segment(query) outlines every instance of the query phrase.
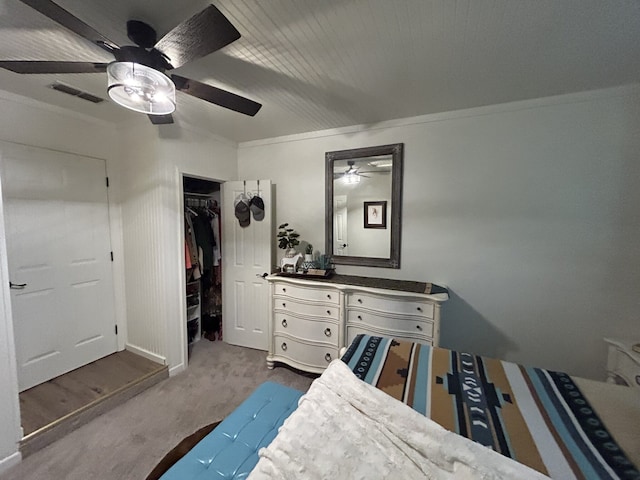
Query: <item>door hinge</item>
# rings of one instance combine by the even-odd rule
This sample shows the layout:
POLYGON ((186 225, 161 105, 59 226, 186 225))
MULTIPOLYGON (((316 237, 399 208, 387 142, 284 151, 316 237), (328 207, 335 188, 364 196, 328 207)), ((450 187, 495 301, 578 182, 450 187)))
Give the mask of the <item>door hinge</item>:
POLYGON ((114 256, 112 250, 110 253, 110 257, 112 262, 114 261, 114 256))
POLYGON ((117 336, 118 332, 118 327, 119 326, 115 325, 115 333, 117 336))
POLYGON ((108 189, 109 185, 109 177, 106 177, 106 186, 108 189))

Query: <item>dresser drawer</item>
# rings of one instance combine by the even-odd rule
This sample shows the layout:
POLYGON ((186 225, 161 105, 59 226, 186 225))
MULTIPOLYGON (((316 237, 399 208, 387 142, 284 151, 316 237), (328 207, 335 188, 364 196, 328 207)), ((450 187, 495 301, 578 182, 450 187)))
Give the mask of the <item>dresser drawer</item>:
POLYGON ((302 318, 284 313, 275 313, 274 333, 277 335, 283 333, 313 342, 325 342, 333 344, 337 348, 338 346, 338 333, 339 327, 337 323, 313 320, 302 318))
POLYGON ((377 314, 358 309, 349 309, 347 313, 347 325, 354 325, 363 328, 370 326, 379 328, 389 332, 395 332, 399 335, 416 335, 433 338, 433 323, 418 317, 396 318, 382 314, 377 314))
POLYGON ((274 284, 274 295, 285 296, 308 301, 328 303, 338 305, 339 303, 339 294, 336 290, 319 288, 308 288, 279 282, 274 284))
POLYGON ((355 337, 359 334, 374 335, 383 336, 395 338, 399 340, 403 340, 413 342, 434 346, 433 338, 422 335, 406 335, 396 332, 390 332, 383 330, 365 326, 350 325, 347 326, 346 339, 346 345, 350 345, 355 337))
POLYGON ((276 334, 274 337, 274 356, 289 358, 292 362, 306 366, 316 367, 322 369, 326 368, 330 362, 338 357, 338 348, 333 346, 315 345, 308 344, 285 336, 276 334))
POLYGON ((339 318, 339 306, 330 304, 325 305, 317 304, 309 304, 300 302, 284 297, 273 297, 273 308, 276 313, 282 313, 289 312, 305 316, 311 316, 319 318, 324 318, 338 320, 339 318))
POLYGON ((434 318, 434 304, 427 302, 407 299, 391 298, 364 293, 350 293, 347 299, 347 307, 358 307, 388 313, 399 315, 417 315, 432 319, 434 318))

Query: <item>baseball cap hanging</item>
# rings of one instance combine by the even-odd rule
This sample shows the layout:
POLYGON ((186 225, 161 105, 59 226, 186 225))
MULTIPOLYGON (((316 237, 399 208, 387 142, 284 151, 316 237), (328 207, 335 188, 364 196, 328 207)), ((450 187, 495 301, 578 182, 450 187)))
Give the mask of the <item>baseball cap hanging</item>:
POLYGON ((249 202, 245 194, 241 194, 236 197, 234 202, 235 208, 235 215, 238 220, 241 227, 247 227, 250 223, 251 213, 249 207, 249 202))
POLYGON ((251 198, 250 203, 250 209, 253 214, 254 220, 259 221, 263 221, 265 214, 265 208, 263 199, 257 195, 251 198))

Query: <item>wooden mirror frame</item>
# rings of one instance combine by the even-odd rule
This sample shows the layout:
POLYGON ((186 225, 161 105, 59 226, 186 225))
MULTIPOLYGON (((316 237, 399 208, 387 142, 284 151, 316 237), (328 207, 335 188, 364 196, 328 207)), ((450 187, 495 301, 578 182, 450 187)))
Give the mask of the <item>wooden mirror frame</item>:
POLYGON ((329 152, 325 152, 325 189, 326 193, 325 202, 325 253, 330 256, 335 264, 377 267, 400 269, 400 263, 401 227, 403 167, 403 143, 329 152), (390 215, 391 220, 390 245, 390 258, 384 258, 357 256, 334 256, 333 242, 334 186, 334 161, 356 159, 390 154, 393 162, 392 172, 391 210, 390 215))

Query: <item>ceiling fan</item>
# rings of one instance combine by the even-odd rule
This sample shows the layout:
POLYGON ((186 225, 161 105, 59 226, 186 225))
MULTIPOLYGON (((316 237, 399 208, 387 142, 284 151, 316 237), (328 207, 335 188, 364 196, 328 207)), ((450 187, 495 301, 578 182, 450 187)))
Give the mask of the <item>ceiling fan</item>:
POLYGON ((153 124, 173 123, 172 113, 175 109, 175 90, 252 117, 258 112, 262 105, 249 99, 195 80, 173 74, 166 76, 166 71, 175 69, 218 50, 240 38, 240 33, 214 5, 210 5, 200 12, 184 21, 158 40, 156 32, 150 25, 138 20, 127 20, 127 36, 135 45, 119 46, 52 1, 48 0, 20 0, 74 33, 90 41, 113 55, 115 59, 112 63, 40 61, 0 61, 0 67, 22 74, 59 74, 107 72, 109 97, 117 103, 127 108, 147 114, 153 124))
MULTIPOLYGON (((348 168, 343 172, 339 172, 334 174, 334 178, 342 178, 345 183, 351 184, 360 182, 360 177, 371 178, 367 175, 365 175, 359 171, 361 167, 355 167, 355 161, 351 160, 347 161, 348 168)), ((369 171, 365 173, 370 173, 369 171)))

